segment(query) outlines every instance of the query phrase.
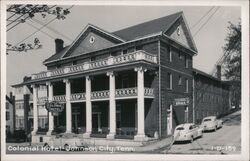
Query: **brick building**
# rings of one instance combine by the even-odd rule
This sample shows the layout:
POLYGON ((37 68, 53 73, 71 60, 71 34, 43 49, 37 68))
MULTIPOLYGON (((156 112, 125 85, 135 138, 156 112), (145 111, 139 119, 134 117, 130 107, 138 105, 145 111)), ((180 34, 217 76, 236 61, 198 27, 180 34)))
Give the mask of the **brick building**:
POLYGON ((47 70, 33 75, 30 80, 15 86, 30 86, 33 94, 33 125, 32 140, 36 143, 36 138, 39 134, 38 123, 39 114, 38 109, 38 105, 45 105, 46 102, 56 102, 62 105, 61 111, 56 114, 49 110, 48 119, 48 131, 45 137, 49 137, 56 132, 75 133, 86 139, 99 137, 113 140, 119 138, 133 139, 136 141, 146 141, 153 137, 158 133, 161 138, 172 135, 173 129, 176 125, 186 122, 193 122, 193 56, 198 53, 188 26, 182 11, 174 14, 133 26, 111 33, 90 24, 87 25, 71 45, 67 46, 63 46, 63 40, 56 39, 56 53, 44 61, 44 65, 47 66, 47 70), (47 97, 41 96, 38 92, 38 88, 42 86, 47 89, 47 97))

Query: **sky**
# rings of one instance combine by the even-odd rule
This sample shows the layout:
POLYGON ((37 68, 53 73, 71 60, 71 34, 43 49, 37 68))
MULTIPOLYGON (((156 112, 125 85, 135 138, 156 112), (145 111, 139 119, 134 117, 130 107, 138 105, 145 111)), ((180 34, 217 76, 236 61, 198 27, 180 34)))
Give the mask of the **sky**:
MULTIPOLYGON (((57 38, 63 39, 66 45, 70 45, 71 43, 84 28, 89 23, 99 27, 109 32, 111 32, 154 19, 162 17, 181 11, 183 12, 191 31, 195 43, 199 54, 193 57, 193 67, 207 73, 211 72, 216 62, 223 54, 222 46, 224 45, 228 30, 229 21, 236 24, 240 21, 241 11, 240 7, 224 6, 220 6, 211 18, 206 24, 204 24, 209 17, 217 8, 216 6, 198 25, 194 26, 213 6, 83 6, 75 5, 70 10, 71 14, 67 15, 65 20, 55 20, 46 27, 41 30, 51 36, 48 36, 42 32, 38 32, 23 42, 29 43, 33 42, 34 38, 38 38, 43 46, 38 50, 33 50, 26 52, 10 52, 7 56, 7 94, 12 90, 11 85, 22 82, 24 76, 26 76, 46 70, 46 68, 42 62, 55 53, 55 46, 54 39, 57 38), (58 34, 58 32, 63 34, 58 34)), ((7 42, 13 44, 18 43, 37 30, 32 25, 40 29, 41 25, 32 20, 19 25, 7 32, 7 42)), ((39 14, 35 18, 45 24, 55 17, 49 16, 42 18, 39 14)), ((65 9, 71 6, 63 6, 65 9)))

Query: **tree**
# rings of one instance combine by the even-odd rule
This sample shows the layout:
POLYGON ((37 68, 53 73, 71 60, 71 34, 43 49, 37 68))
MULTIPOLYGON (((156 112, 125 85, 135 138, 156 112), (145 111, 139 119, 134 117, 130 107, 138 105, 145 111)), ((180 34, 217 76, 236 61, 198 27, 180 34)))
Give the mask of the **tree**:
POLYGON ((229 81, 231 85, 231 91, 233 96, 232 101, 235 106, 239 106, 241 98, 241 22, 240 22, 236 25, 229 22, 229 27, 228 25, 229 32, 225 40, 226 42, 224 46, 223 47, 224 55, 226 55, 224 62, 224 75, 229 81))
MULTIPOLYGON (((28 4, 26 5, 10 5, 6 10, 9 16, 8 15, 7 22, 7 32, 14 28, 20 24, 25 23, 27 20, 32 19, 38 14, 40 14, 42 18, 46 18, 48 15, 52 15, 56 17, 51 21, 51 23, 54 19, 63 20, 64 20, 69 13, 71 12, 68 10, 74 6, 64 9, 64 8, 54 5, 55 6, 41 5, 34 5, 28 4)), ((14 45, 10 43, 6 43, 7 52, 6 52, 8 55, 8 51, 15 51, 19 52, 37 49, 41 48, 42 44, 40 42, 38 38, 35 38, 33 43, 29 43, 21 42, 18 44, 14 45)), ((47 25, 47 24, 42 27, 42 28, 38 29, 39 30, 41 29, 47 25)))
POLYGON ((225 77, 229 80, 240 81, 241 79, 241 23, 238 23, 238 25, 235 25, 230 22, 228 23, 230 24, 228 28, 229 30, 229 32, 226 39, 225 40, 226 42, 223 48, 225 55, 227 55, 227 58, 226 56, 224 64, 225 70, 225 74, 224 72, 225 77))

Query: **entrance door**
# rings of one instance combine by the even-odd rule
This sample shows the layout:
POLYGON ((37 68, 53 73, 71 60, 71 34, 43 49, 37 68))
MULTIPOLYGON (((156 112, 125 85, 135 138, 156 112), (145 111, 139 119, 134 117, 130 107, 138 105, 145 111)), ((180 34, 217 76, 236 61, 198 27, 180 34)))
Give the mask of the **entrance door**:
POLYGON ((72 122, 73 132, 78 133, 78 129, 80 125, 80 107, 73 107, 72 110, 72 122))
POLYGON ((96 132, 101 133, 102 132, 101 125, 101 112, 93 112, 92 115, 92 124, 93 132, 96 132))
POLYGON ((172 118, 173 120, 172 115, 172 105, 170 105, 167 111, 167 135, 171 135, 172 133, 172 118))

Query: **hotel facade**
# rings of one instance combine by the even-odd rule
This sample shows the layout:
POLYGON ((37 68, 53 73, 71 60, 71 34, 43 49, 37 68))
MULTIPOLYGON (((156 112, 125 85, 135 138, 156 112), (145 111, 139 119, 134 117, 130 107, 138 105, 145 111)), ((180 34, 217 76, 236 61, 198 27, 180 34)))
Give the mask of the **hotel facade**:
MULTIPOLYGON (((33 115, 32 126, 32 142, 37 142, 36 136, 40 137, 38 121, 39 115, 39 107, 45 109, 46 103, 53 102, 62 106, 61 111, 55 112, 48 110, 47 131, 43 135, 47 137, 52 136, 57 133, 74 133, 84 138, 104 138, 108 140, 119 139, 128 139, 136 141, 147 141, 151 138, 164 138, 172 135, 174 127, 181 123, 190 122, 197 122, 196 116, 201 114, 195 112, 196 108, 194 102, 196 95, 194 95, 195 84, 193 64, 193 56, 197 55, 197 50, 190 31, 182 11, 174 14, 133 26, 114 32, 108 32, 94 25, 88 24, 70 46, 63 46, 63 40, 59 39, 55 39, 56 49, 56 53, 44 61, 47 71, 40 72, 32 75, 30 80, 14 86, 13 87, 27 86, 31 87, 32 99, 32 111, 33 115), (41 96, 38 91, 39 88, 46 89, 47 93, 41 96)), ((229 94, 221 99, 229 103, 229 94)), ((229 109, 229 105, 225 104, 225 111, 229 109)), ((222 86, 218 86, 219 91, 222 86)))

